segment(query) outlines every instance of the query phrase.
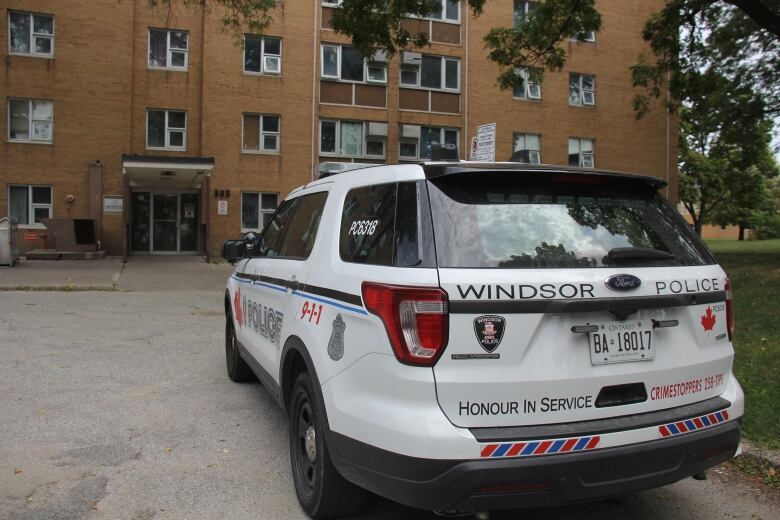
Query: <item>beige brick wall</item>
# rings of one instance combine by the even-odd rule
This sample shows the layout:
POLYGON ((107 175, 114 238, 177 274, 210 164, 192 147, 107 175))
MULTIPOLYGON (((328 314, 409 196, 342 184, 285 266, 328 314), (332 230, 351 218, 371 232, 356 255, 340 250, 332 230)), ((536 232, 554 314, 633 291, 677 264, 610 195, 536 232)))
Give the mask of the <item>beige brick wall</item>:
MULTIPOLYGON (((0 214, 7 215, 8 183, 53 185, 55 217, 88 217, 88 166, 99 159, 104 166, 103 191, 107 196, 124 193, 121 154, 215 157, 215 168, 202 194, 201 221, 210 223, 208 249, 215 255, 223 239, 239 236, 241 191, 278 192, 281 196, 310 179, 318 156, 320 117, 388 122, 387 163, 398 162, 399 123, 461 128, 461 156, 466 157, 470 139, 479 124, 496 122, 498 131, 496 158, 500 160, 510 157, 513 131, 542 134, 542 162, 567 164, 567 141, 570 136, 595 138, 595 166, 667 177, 676 195, 676 122, 658 106, 640 122, 633 115, 629 67, 646 48, 638 34, 650 13, 664 3, 659 0, 599 0, 605 23, 594 44, 565 43, 571 59, 562 72, 546 74, 540 102, 519 101, 496 87, 497 66, 488 61, 482 38, 490 27, 512 24, 512 0, 491 0, 483 15, 462 20, 463 45, 434 44, 422 52, 462 58, 460 114, 443 114, 398 110, 399 56, 388 65, 387 109, 319 104, 319 42, 349 43, 329 29, 321 29, 321 12, 316 2, 283 2, 266 34, 283 38, 282 73, 279 77, 243 74, 243 52, 233 35, 221 30, 219 7, 208 13, 178 4, 172 14, 151 10, 147 0, 83 0, 68 2, 53 0, 6 0, 7 9, 55 14, 55 57, 50 59, 8 55, 8 13, 2 12, 0 56, 4 64, 0 82, 0 114, 7 137, 7 97, 50 99, 54 101, 54 139, 52 144, 10 143, 0 138, 0 214), (187 144, 185 152, 146 150, 146 110, 150 108, 178 109, 187 111, 187 144), (188 72, 150 70, 147 65, 149 27, 187 30, 189 34, 188 72), (281 114, 280 154, 242 153, 242 113, 281 114), (596 108, 577 108, 568 106, 568 71, 596 75, 596 108), (230 190, 228 216, 218 216, 214 190, 230 190), (75 196, 74 203, 66 203, 68 193, 75 196)), ((122 215, 103 215, 103 246, 112 254, 122 253, 122 215)))

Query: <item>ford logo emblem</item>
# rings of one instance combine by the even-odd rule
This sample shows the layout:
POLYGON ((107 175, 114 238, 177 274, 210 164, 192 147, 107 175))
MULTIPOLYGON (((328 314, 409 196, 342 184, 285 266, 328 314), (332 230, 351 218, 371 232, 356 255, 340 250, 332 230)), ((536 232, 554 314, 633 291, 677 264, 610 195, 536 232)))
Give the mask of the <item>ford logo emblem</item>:
POLYGON ((636 276, 628 274, 618 274, 609 277, 605 280, 605 284, 610 288, 617 291, 629 291, 638 288, 641 284, 641 280, 636 276))

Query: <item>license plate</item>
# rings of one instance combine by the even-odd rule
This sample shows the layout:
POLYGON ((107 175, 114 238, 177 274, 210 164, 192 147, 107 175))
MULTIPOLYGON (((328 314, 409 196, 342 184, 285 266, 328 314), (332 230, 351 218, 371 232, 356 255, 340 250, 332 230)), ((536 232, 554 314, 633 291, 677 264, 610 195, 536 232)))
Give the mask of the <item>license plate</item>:
POLYGON ((652 320, 641 321, 608 322, 597 324, 600 329, 596 332, 590 332, 589 337, 591 361, 593 365, 637 361, 645 361, 654 359, 655 353, 652 343, 653 328, 652 320))

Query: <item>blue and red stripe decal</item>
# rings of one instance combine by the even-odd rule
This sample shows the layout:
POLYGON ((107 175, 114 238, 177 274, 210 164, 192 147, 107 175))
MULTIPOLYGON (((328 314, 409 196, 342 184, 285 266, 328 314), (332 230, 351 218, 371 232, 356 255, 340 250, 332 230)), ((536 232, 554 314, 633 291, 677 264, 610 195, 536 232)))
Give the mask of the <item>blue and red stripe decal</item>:
POLYGON ((587 436, 581 437, 562 439, 538 440, 523 442, 491 444, 484 445, 481 452, 481 458, 524 457, 586 451, 596 448, 601 440, 600 436, 587 436))
POLYGON ((729 417, 728 410, 724 410, 681 421, 666 424, 659 426, 659 432, 662 437, 667 437, 679 435, 708 428, 728 421, 729 417))

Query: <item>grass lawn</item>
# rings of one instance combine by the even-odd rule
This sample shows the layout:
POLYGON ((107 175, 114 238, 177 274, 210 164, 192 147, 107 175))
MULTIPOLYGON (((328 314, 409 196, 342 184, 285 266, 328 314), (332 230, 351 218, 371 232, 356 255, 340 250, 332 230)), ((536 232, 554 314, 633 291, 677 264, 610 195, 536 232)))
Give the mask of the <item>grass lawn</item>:
POLYGON ((736 353, 734 371, 746 394, 746 413, 743 432, 745 437, 776 449, 780 449, 780 240, 754 241, 718 240, 706 241, 731 280, 734 297, 735 319, 735 347, 736 353))

